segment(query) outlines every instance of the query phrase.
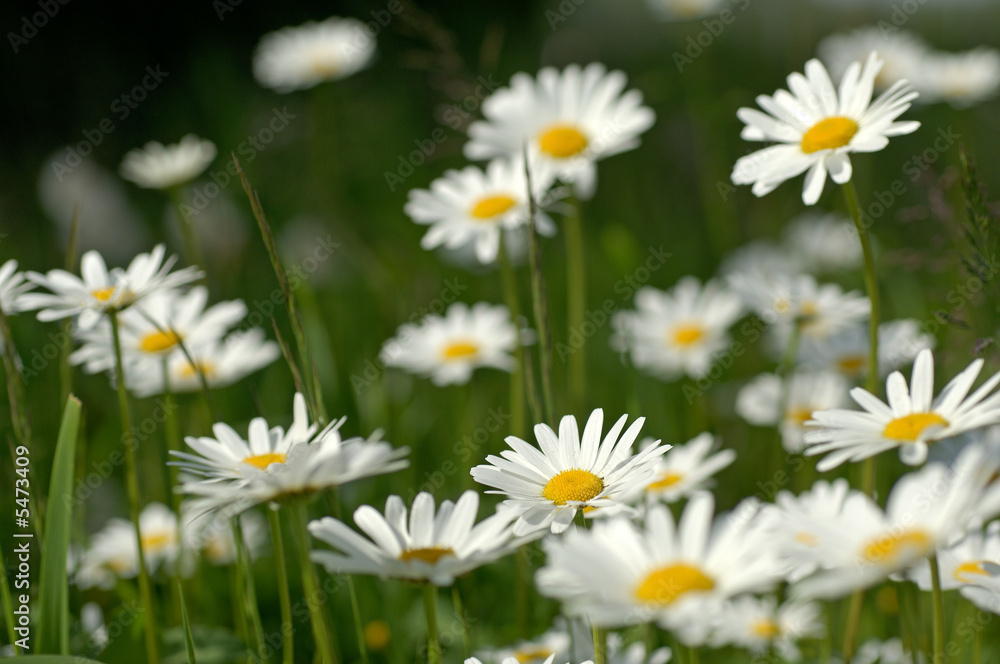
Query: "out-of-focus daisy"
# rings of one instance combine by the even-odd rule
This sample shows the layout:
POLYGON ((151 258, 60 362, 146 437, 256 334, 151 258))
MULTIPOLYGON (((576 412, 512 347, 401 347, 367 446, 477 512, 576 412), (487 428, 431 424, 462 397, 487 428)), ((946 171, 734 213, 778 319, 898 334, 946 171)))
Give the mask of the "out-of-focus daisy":
MULTIPOLYGON (((672 446, 657 464, 653 480, 645 487, 646 495, 667 502, 674 502, 690 495, 697 491, 709 488, 712 476, 732 463, 736 457, 736 451, 729 449, 718 451, 719 442, 712 434, 705 432, 692 439, 683 445, 672 446)), ((646 439, 642 447, 655 443, 651 439, 646 439)))
MULTIPOLYGON (((876 26, 864 26, 846 33, 839 33, 827 36, 817 45, 817 53, 834 79, 840 79, 853 63, 864 60, 875 50, 884 63, 874 79, 874 89, 883 90, 900 81, 907 80, 915 84, 922 75, 926 58, 931 52, 930 47, 915 33, 902 30, 885 31, 876 26)), ((919 90, 923 102, 923 90, 919 90)))
POLYGON ((988 48, 980 48, 963 53, 950 53, 934 52, 925 59, 923 75, 913 80, 920 91, 921 96, 927 94, 930 100, 942 100, 955 107, 962 108, 993 98, 1000 87, 1000 51, 988 48))
POLYGON ((543 664, 548 658, 553 657, 560 661, 570 660, 571 636, 565 628, 554 627, 537 637, 529 640, 522 640, 510 647, 491 650, 481 650, 475 654, 489 664, 497 663, 512 658, 519 664, 543 664))
POLYGON ((584 67, 571 65, 561 72, 553 68, 542 68, 535 79, 523 72, 513 75, 509 88, 501 88, 484 101, 482 107, 485 120, 472 123, 468 129, 470 140, 465 147, 465 156, 475 160, 521 155, 526 145, 531 162, 543 162, 560 181, 574 184, 577 194, 583 198, 590 198, 596 186, 596 161, 638 147, 640 135, 652 126, 655 117, 652 110, 642 105, 642 94, 636 90, 624 91, 627 76, 621 71, 608 72, 604 64, 592 63, 584 67))
MULTIPOLYGON (((495 262, 500 247, 501 231, 509 231, 526 225, 530 219, 525 172, 522 159, 500 159, 491 160, 484 171, 472 165, 460 170, 450 170, 431 184, 429 190, 418 189, 409 191, 405 212, 417 223, 431 226, 420 243, 423 248, 430 249, 443 245, 450 250, 473 242, 478 262, 485 264, 495 262)), ((532 168, 533 195, 536 200, 551 187, 551 179, 542 168, 532 168)), ((555 234, 555 225, 547 214, 538 210, 535 221, 538 231, 545 236, 555 234)))
POLYGON ((203 173, 215 158, 217 154, 216 146, 210 141, 199 138, 191 133, 182 138, 178 144, 164 145, 155 141, 148 142, 142 149, 134 149, 126 154, 120 167, 120 173, 122 177, 144 188, 167 190, 193 180, 203 173))
POLYGON ((387 366, 394 366, 419 375, 430 377, 434 385, 463 384, 469 381, 474 370, 480 367, 491 367, 510 372, 514 366, 514 359, 511 353, 519 343, 517 331, 505 306, 481 302, 469 307, 463 303, 452 304, 443 315, 429 314, 419 323, 410 323, 400 326, 396 336, 385 343, 381 352, 382 362, 387 366))
MULTIPOLYGON (((1000 522, 994 521, 985 530, 980 526, 973 527, 959 540, 937 551, 941 590, 958 590, 978 607, 995 613, 1000 612, 1000 522)), ((908 570, 907 577, 912 580, 924 591, 930 591, 932 586, 929 566, 920 565, 908 570)))
POLYGON ((39 309, 38 320, 51 321, 78 315, 77 324, 80 329, 90 329, 106 312, 123 310, 151 294, 187 284, 202 278, 203 273, 195 267, 188 267, 170 273, 177 259, 176 255, 165 259, 165 247, 158 244, 151 253, 137 255, 126 269, 114 268, 109 272, 101 255, 95 251, 87 251, 81 258, 81 277, 73 275, 63 270, 51 270, 45 275, 34 272, 27 273, 28 279, 52 292, 49 293, 31 292, 20 296, 22 309, 39 309))
POLYGON ((636 310, 618 312, 613 316, 614 335, 611 342, 613 347, 622 351, 628 350, 635 365, 668 381, 685 374, 698 380, 707 375, 712 366, 714 354, 727 347, 730 342, 727 330, 743 314, 741 299, 717 282, 711 281, 702 286, 695 277, 684 277, 669 291, 662 291, 649 287, 643 287, 635 294, 636 310))
POLYGON ((730 645, 746 649, 754 653, 760 653, 771 648, 784 660, 794 662, 801 661, 802 656, 796 642, 811 638, 820 638, 826 633, 825 622, 818 604, 807 602, 790 602, 778 606, 773 597, 759 598, 744 596, 726 602, 717 616, 710 643, 714 647, 730 645))
POLYGON ((646 645, 642 642, 636 642, 626 646, 623 641, 622 635, 617 633, 609 633, 606 637, 606 660, 608 664, 665 664, 672 660, 672 650, 668 647, 659 648, 647 653, 646 645))
POLYGON ((950 467, 942 463, 929 463, 919 470, 903 476, 890 491, 884 512, 865 495, 853 491, 838 519, 815 525, 818 530, 825 531, 817 545, 822 570, 800 582, 796 589, 798 596, 830 598, 844 596, 854 590, 867 587, 918 564, 940 547, 963 533, 975 515, 1000 465, 1000 457, 995 450, 982 445, 971 445, 964 450, 950 467))
MULTIPOLYGON (((211 565, 226 565, 234 563, 237 558, 237 549, 231 519, 216 513, 207 513, 197 505, 197 500, 187 500, 182 506, 182 543, 187 555, 201 555, 211 565)), ((268 540, 267 524, 258 512, 248 511, 239 516, 244 547, 252 560, 256 558, 261 552, 268 540)))
POLYGON ((953 437, 964 432, 1000 423, 1000 397, 990 394, 1000 382, 1000 373, 994 375, 970 395, 970 390, 983 365, 983 359, 977 359, 947 384, 937 398, 933 399, 934 375, 933 357, 930 350, 924 350, 916 357, 909 389, 900 371, 891 373, 886 382, 888 405, 861 387, 854 387, 849 394, 865 410, 861 411, 838 409, 816 411, 806 424, 816 429, 805 434, 808 455, 827 454, 816 466, 824 472, 847 461, 858 461, 898 447, 901 461, 909 465, 919 465, 926 460, 929 443, 953 437))
POLYGON ((288 27, 262 36, 253 57, 253 74, 260 84, 281 93, 310 88, 322 82, 344 78, 363 68, 371 61, 375 51, 375 39, 367 34, 363 23, 354 19, 332 17, 322 22, 309 22, 296 27, 288 27))
POLYGON ((18 313, 21 308, 20 296, 34 288, 35 284, 25 279, 25 273, 17 272, 18 260, 10 259, 0 266, 0 307, 4 315, 12 315, 18 313))
POLYGON ((647 5, 659 19, 666 21, 680 21, 696 19, 718 11, 724 6, 722 0, 647 0, 647 5))
MULTIPOLYGON (((893 638, 882 641, 871 639, 860 646, 852 661, 858 664, 925 664, 927 661, 922 652, 916 652, 916 662, 911 654, 905 650, 901 640, 897 638, 893 638)), ((840 662, 835 657, 834 662, 840 662)))
MULTIPOLYGON (((150 357, 161 359, 173 353, 183 354, 180 348, 181 342, 189 349, 220 340, 229 328, 236 324, 246 313, 247 309, 242 301, 223 302, 206 309, 208 289, 198 286, 183 294, 175 290, 159 292, 148 297, 139 305, 129 308, 119 316, 123 361, 128 362, 138 357, 150 357)), ((103 322, 95 327, 80 334, 83 345, 70 356, 72 364, 84 364, 90 374, 114 368, 115 360, 109 323, 103 322)))
POLYGON ((774 142, 778 144, 738 159, 731 177, 735 184, 752 184, 755 196, 763 196, 785 181, 807 171, 802 198, 806 205, 815 205, 821 194, 828 174, 838 185, 850 181, 852 170, 849 152, 877 152, 887 145, 889 137, 911 133, 919 127, 919 122, 895 122, 896 118, 906 111, 917 95, 905 81, 896 82, 872 103, 873 83, 883 63, 873 51, 863 65, 856 61, 846 69, 837 92, 820 60, 806 62, 805 75, 794 73, 788 77, 789 92, 779 89, 773 96, 759 95, 756 100, 766 113, 750 108, 740 108, 737 115, 746 124, 741 135, 745 140, 774 142))
POLYGON ((400 496, 389 496, 384 515, 366 504, 355 511, 354 521, 371 539, 366 539, 342 522, 329 516, 309 523, 310 534, 337 550, 314 550, 311 555, 313 561, 324 566, 330 573, 369 574, 387 578, 429 581, 440 586, 450 585, 455 577, 509 554, 527 540, 513 537, 510 525, 516 516, 504 509, 476 524, 480 496, 475 491, 466 491, 457 502, 443 501, 436 513, 432 494, 420 492, 414 500, 407 523, 407 510, 400 496))
POLYGON ((518 517, 513 530, 519 536, 537 530, 551 529, 554 534, 567 530, 578 510, 588 507, 599 508, 613 506, 652 478, 656 463, 669 446, 651 444, 633 457, 631 450, 645 419, 640 417, 622 434, 628 415, 623 415, 610 429, 602 441, 603 409, 595 409, 590 416, 581 437, 575 416, 564 416, 560 422, 558 436, 547 424, 536 424, 534 430, 540 449, 515 436, 505 438, 511 449, 487 457, 488 465, 475 466, 471 472, 474 480, 497 490, 486 492, 507 495, 504 505, 518 517))
POLYGON ((767 275, 786 274, 795 274, 807 272, 809 268, 800 257, 785 247, 769 240, 755 240, 744 244, 728 253, 724 258, 718 272, 728 279, 729 275, 746 273, 767 275))
POLYGON ((857 231, 851 220, 838 214, 819 214, 810 212, 799 216, 784 229, 784 247, 799 259, 811 273, 828 273, 852 269, 860 265, 862 258, 862 250, 857 231))
POLYGON ((610 627, 656 621, 687 645, 703 644, 711 628, 710 617, 721 601, 736 595, 766 588, 777 579, 769 546, 761 539, 756 519, 758 504, 754 501, 742 503, 733 513, 713 523, 714 500, 709 493, 699 493, 692 497, 676 526, 667 506, 657 505, 650 507, 643 531, 625 517, 596 521, 590 530, 571 529, 563 538, 546 540, 547 564, 535 577, 540 593, 561 600, 568 615, 587 615, 594 625, 610 627))
POLYGON ((786 379, 774 374, 761 374, 742 387, 737 395, 736 412, 749 423, 759 426, 778 426, 784 449, 794 453, 801 452, 805 445, 803 437, 808 428, 805 423, 811 419, 814 411, 841 407, 847 404, 848 384, 840 375, 829 372, 797 371, 786 379))
MULTIPOLYGON (((799 361, 804 366, 838 373, 852 380, 861 380, 868 372, 869 331, 867 325, 860 324, 845 328, 825 338, 804 337, 800 346, 799 361)), ((936 342, 933 336, 922 331, 918 322, 912 319, 902 319, 883 323, 879 326, 878 335, 879 375, 884 375, 912 361, 922 350, 934 348, 936 342)))
POLYGON ((778 325, 779 333, 785 336, 789 334, 793 325, 797 325, 802 337, 826 338, 837 331, 866 320, 870 313, 870 300, 858 291, 844 292, 838 285, 830 283, 818 283, 813 276, 806 274, 790 274, 754 270, 743 273, 733 273, 728 276, 729 285, 743 300, 747 306, 766 322, 778 325))
MULTIPOLYGON (((93 538, 90 546, 83 555, 75 582, 81 588, 97 587, 106 588, 113 587, 116 578, 134 578, 138 573, 138 553, 135 526, 127 520, 115 518, 111 520, 93 538)), ((176 515, 165 505, 151 502, 139 515, 139 528, 146 568, 152 572, 162 568, 170 569, 179 556, 178 523, 176 515)))
POLYGON ((204 345, 188 349, 194 361, 194 366, 182 352, 174 352, 167 358, 165 375, 163 359, 154 357, 137 357, 136 361, 126 367, 126 385, 131 392, 140 398, 165 393, 167 388, 178 393, 202 390, 201 378, 202 374, 210 388, 225 387, 270 364, 280 356, 280 350, 275 342, 266 339, 264 331, 259 328, 250 328, 245 331, 234 333, 223 340, 209 342, 204 345))

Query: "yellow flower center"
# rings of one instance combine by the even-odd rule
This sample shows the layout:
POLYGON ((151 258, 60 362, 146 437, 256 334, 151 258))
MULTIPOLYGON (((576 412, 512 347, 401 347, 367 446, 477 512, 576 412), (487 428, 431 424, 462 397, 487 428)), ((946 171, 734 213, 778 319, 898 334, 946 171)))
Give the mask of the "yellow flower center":
POLYGON ((804 426, 805 422, 811 419, 813 410, 805 407, 795 407, 797 408, 792 408, 786 413, 785 420, 800 427, 804 426))
POLYGON ((468 359, 475 355, 479 352, 479 348, 477 344, 470 342, 460 341, 448 344, 442 351, 442 357, 446 360, 459 360, 468 359))
POLYGON ((635 590, 635 595, 638 600, 663 606, 669 605, 687 593, 708 591, 714 588, 714 581, 697 567, 684 562, 659 568, 651 572, 639 585, 635 590))
POLYGON ((824 119, 812 126, 803 136, 801 142, 801 148, 804 153, 809 154, 822 150, 838 148, 847 145, 859 129, 858 124, 853 120, 846 117, 838 116, 824 119))
POLYGON ((513 656, 519 664, 530 664, 534 662, 542 662, 555 652, 548 648, 536 646, 530 646, 514 651, 513 656))
POLYGON ((989 577, 995 575, 983 567, 989 565, 995 568, 997 567, 994 563, 984 560, 964 562, 958 566, 953 573, 954 578, 960 582, 965 583, 976 583, 979 579, 967 578, 969 575, 989 577))
POLYGON ((340 68, 339 63, 332 59, 326 53, 317 53, 310 58, 309 67, 310 71, 318 76, 326 78, 332 78, 339 72, 340 68))
POLYGON ((471 216, 480 220, 489 220, 507 211, 517 203, 515 199, 507 195, 501 194, 481 199, 474 205, 470 211, 471 216))
POLYGON ((840 358, 836 361, 836 366, 839 371, 848 375, 857 375, 867 365, 867 357, 858 353, 853 355, 847 355, 840 358))
POLYGON ((364 639, 369 651, 380 652, 386 649, 390 642, 391 633, 388 624, 382 620, 372 620, 365 625, 364 630, 364 639))
POLYGON ((674 472, 667 472, 659 480, 655 481, 647 486, 647 490, 655 491, 668 488, 680 482, 683 478, 682 474, 674 472))
POLYGON ((683 324, 676 327, 672 330, 671 337, 673 343, 682 346, 690 346, 695 344, 703 338, 705 333, 704 329, 701 325, 695 324, 683 324))
POLYGON ((895 565, 904 554, 920 554, 929 553, 932 549, 934 544, 932 538, 924 531, 920 529, 911 529, 896 533, 885 534, 871 541, 863 548, 862 555, 867 561, 887 565, 895 565))
POLYGON ((779 298, 775 300, 773 304, 773 308, 776 313, 783 314, 788 312, 791 308, 791 303, 788 299, 783 297, 779 297, 779 298))
POLYGON ((565 505, 567 501, 587 501, 597 496, 604 488, 603 480, 589 471, 577 469, 572 469, 560 472, 549 480, 542 492, 543 497, 559 505, 565 505))
POLYGON ((818 546, 819 542, 818 538, 814 535, 810 533, 806 532, 799 532, 794 539, 801 544, 809 547, 813 547, 818 546))
POLYGON ((141 535, 141 542, 143 553, 158 553, 168 546, 173 542, 173 537, 171 533, 167 532, 156 532, 148 534, 141 535))
POLYGON ((205 360, 196 360, 195 366, 188 362, 183 365, 179 370, 179 374, 182 379, 189 379, 198 377, 199 371, 205 375, 206 379, 212 379, 217 375, 213 365, 209 362, 205 360))
POLYGON ((751 626, 751 630, 753 634, 759 637, 770 640, 775 638, 780 635, 781 631, 780 628, 776 622, 772 620, 762 620, 754 622, 751 626))
POLYGON ((948 427, 948 421, 936 413, 915 413, 891 420, 883 430, 883 436, 891 440, 914 442, 918 439, 925 429, 933 426, 948 427))
POLYGON ((169 349, 178 344, 180 337, 175 331, 168 331, 166 332, 153 332, 146 335, 141 339, 139 346, 142 351, 148 353, 158 353, 169 349))
POLYGON ((91 291, 91 295, 96 299, 101 302, 107 302, 111 298, 115 291, 114 287, 105 288, 91 291))
POLYGON ((286 460, 286 453, 266 453, 264 454, 252 455, 243 459, 243 463, 251 465, 261 470, 266 470, 272 464, 278 463, 283 464, 286 460))
POLYGON ((556 125, 547 129, 538 137, 540 150, 549 156, 561 159, 572 157, 585 150, 588 145, 588 139, 576 127, 569 125, 556 125))
POLYGON ((432 565, 436 564, 443 556, 454 556, 454 551, 448 547, 428 547, 426 548, 406 549, 400 554, 399 559, 405 561, 419 560, 432 565))

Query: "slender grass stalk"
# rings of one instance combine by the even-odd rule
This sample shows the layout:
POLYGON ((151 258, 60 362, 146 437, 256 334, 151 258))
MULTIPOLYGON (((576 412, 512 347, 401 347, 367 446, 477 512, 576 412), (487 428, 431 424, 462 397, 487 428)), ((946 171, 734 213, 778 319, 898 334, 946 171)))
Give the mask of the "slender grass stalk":
MULTIPOLYGON (((361 615, 359 600, 354 580, 352 575, 346 575, 348 588, 360 658, 363 664, 369 664, 369 656, 364 635, 364 626, 361 615)), ((332 515, 339 520, 343 522, 343 512, 339 492, 336 488, 334 490, 326 493, 326 501, 332 515)))
POLYGON ((311 621, 313 634, 317 649, 324 664, 337 664, 338 661, 331 630, 327 623, 322 602, 317 601, 317 597, 323 594, 315 567, 310 559, 310 544, 305 507, 303 503, 289 503, 288 508, 291 513, 292 528, 298 556, 304 594, 311 621))
POLYGON ((852 594, 848 610, 848 616, 845 628, 842 652, 844 664, 851 664, 855 651, 864 601, 864 590, 858 590, 852 594))
POLYGON ((278 511, 267 508, 268 517, 274 551, 281 618, 282 652, 282 664, 294 664, 294 645, 289 580, 288 580, 285 553, 278 511))
MULTIPOLYGON (((171 490, 176 483, 177 468, 168 464, 172 459, 171 451, 181 451, 181 444, 180 429, 176 411, 178 407, 171 388, 166 357, 162 360, 164 380, 164 402, 165 418, 164 427, 165 431, 163 452, 164 458, 164 475, 165 489, 168 499, 176 513, 180 514, 181 495, 171 490)), ((178 529, 178 537, 182 536, 182 529, 178 529)))
POLYGON ((438 588, 433 584, 428 582, 424 584, 423 595, 424 605, 428 628, 427 632, 428 660, 429 664, 441 664, 441 649, 438 634, 437 603, 436 593, 438 588))
POLYGON ((186 217, 183 212, 183 193, 181 185, 168 189, 168 195, 173 205, 179 227, 181 232, 185 256, 189 265, 195 265, 204 268, 205 263, 197 233, 191 220, 186 217))
POLYGON ((245 608, 245 589, 242 580, 241 571, 235 563, 230 566, 230 585, 232 589, 232 613, 234 617, 234 628, 237 634, 246 642, 249 638, 249 630, 245 608))
POLYGON ((594 664, 606 664, 607 658, 606 631, 595 625, 592 625, 592 635, 595 655, 594 664))
POLYGON ((976 630, 973 644, 972 659, 972 664, 982 664, 983 629, 981 627, 976 630))
POLYGON ((531 565, 528 554, 528 543, 520 547, 515 555, 516 573, 516 583, 517 631, 521 638, 526 639, 530 636, 531 614, 531 606, 530 597, 532 582, 531 565))
MULTIPOLYGON (((72 318, 65 318, 61 324, 62 333, 59 358, 61 398, 59 402, 64 404, 72 391, 73 383, 73 374, 69 359, 72 349, 72 318)), ((79 220, 79 206, 75 205, 71 221, 64 269, 71 274, 75 273, 77 268, 77 255, 79 220)))
POLYGON ((182 585, 178 580, 176 586, 178 594, 182 619, 182 623, 184 631, 186 655, 188 664, 196 664, 196 653, 184 597, 182 585))
POLYGON ((0 308, 0 341, 3 345, 5 351, 1 354, 6 377, 6 384, 11 413, 12 427, 14 431, 14 436, 19 445, 27 446, 31 439, 30 420, 28 416, 24 382, 14 360, 16 349, 6 314, 0 308))
MULTIPOLYGON (((869 325, 869 347, 868 370, 866 381, 866 389, 877 396, 879 391, 878 380, 878 329, 880 321, 880 302, 877 277, 871 239, 864 221, 853 180, 850 180, 842 186, 846 204, 856 228, 864 256, 864 279, 871 306, 869 325)), ((869 495, 874 496, 876 475, 874 456, 862 462, 862 490, 869 495)))
POLYGON ((126 390, 118 319, 116 311, 108 312, 112 333, 112 339, 115 355, 115 372, 121 422, 125 449, 126 471, 126 480, 129 503, 130 516, 134 526, 137 546, 139 589, 145 623, 144 636, 148 664, 157 664, 160 660, 156 628, 155 607, 153 601, 152 590, 142 545, 139 516, 140 512, 139 505, 140 496, 137 473, 135 449, 138 443, 133 434, 128 394, 126 390))
MULTIPOLYGON (((16 644, 17 636, 14 630, 15 625, 14 610, 10 587, 7 575, 6 566, 3 571, 2 580, 0 580, 0 599, 2 603, 4 614, 4 621, 6 624, 8 640, 13 647, 13 651, 15 655, 19 655, 21 651, 16 644)), ((3 552, 2 545, 0 545, 0 561, 6 561, 7 559, 3 552)))
POLYGON ((252 568, 246 548, 239 516, 237 515, 232 518, 232 528, 235 548, 237 556, 237 566, 240 582, 244 586, 243 600, 244 598, 243 610, 247 616, 250 632, 248 636, 252 636, 254 652, 258 654, 264 652, 264 633, 256 593, 255 583, 252 568))
POLYGON ((544 421, 550 424, 554 424, 553 416, 554 412, 551 376, 552 358, 552 340, 548 319, 548 306, 544 278, 542 272, 538 234, 535 226, 536 204, 533 194, 531 175, 526 147, 525 150, 525 172, 527 183, 527 196, 529 203, 529 255, 533 305, 536 325, 538 329, 542 392, 543 414, 544 421))
POLYGON ((699 658, 697 647, 693 646, 688 647, 688 664, 698 664, 699 658))
POLYGON ((463 658, 469 658, 472 656, 472 644, 470 627, 465 615, 464 607, 458 586, 457 581, 452 586, 452 598, 454 608, 460 620, 462 628, 463 658))
MULTIPOLYGON (((580 202, 574 198, 570 202, 573 212, 565 218, 563 227, 566 246, 567 274, 567 299, 568 343, 571 343, 574 331, 581 336, 585 319, 586 291, 585 247, 582 227, 580 202)), ((576 411, 583 408, 586 391, 586 344, 584 343, 569 356, 567 369, 569 404, 570 411, 576 411)))
POLYGON ((928 560, 930 567, 932 586, 933 614, 933 657, 932 661, 936 664, 942 664, 946 663, 944 648, 945 638, 945 625, 943 599, 940 580, 939 566, 936 554, 932 554, 928 560))
MULTIPOLYGON (((526 386, 527 382, 533 380, 531 368, 527 363, 523 346, 519 339, 514 351, 516 365, 510 377, 511 433, 522 438, 525 434, 525 406, 526 386)), ((522 313, 520 298, 518 292, 516 279, 507 254, 503 237, 501 237, 499 249, 499 261, 504 291, 504 299, 511 316, 512 322, 519 335, 522 313)))

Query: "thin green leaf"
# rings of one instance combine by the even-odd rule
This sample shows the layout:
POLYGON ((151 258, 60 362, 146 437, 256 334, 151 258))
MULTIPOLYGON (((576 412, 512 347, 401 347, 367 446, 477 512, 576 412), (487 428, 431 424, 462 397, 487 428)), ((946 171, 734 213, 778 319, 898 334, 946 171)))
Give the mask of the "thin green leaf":
POLYGON ((68 653, 69 618, 66 611, 68 587, 66 562, 69 545, 73 508, 73 485, 75 456, 81 410, 81 402, 71 394, 67 399, 57 441, 50 484, 45 522, 44 545, 41 564, 37 651, 68 653))
POLYGON ((192 635, 182 587, 178 580, 177 587, 179 597, 185 640, 187 659, 188 664, 196 664, 196 656, 194 642, 192 635))

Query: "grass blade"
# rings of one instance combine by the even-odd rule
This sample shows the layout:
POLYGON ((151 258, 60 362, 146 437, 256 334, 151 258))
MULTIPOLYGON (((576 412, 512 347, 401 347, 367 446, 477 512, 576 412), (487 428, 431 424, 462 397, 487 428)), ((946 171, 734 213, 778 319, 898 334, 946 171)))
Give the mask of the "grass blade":
POLYGON ((72 501, 75 460, 81 409, 81 402, 71 394, 67 399, 57 441, 50 484, 45 521, 44 544, 41 566, 37 651, 42 652, 60 652, 67 655, 69 620, 66 610, 68 587, 66 563, 73 514, 72 501))
POLYGON ((177 589, 180 601, 180 605, 184 632, 187 660, 188 664, 196 664, 196 654, 187 611, 182 586, 178 580, 177 585, 177 589))

